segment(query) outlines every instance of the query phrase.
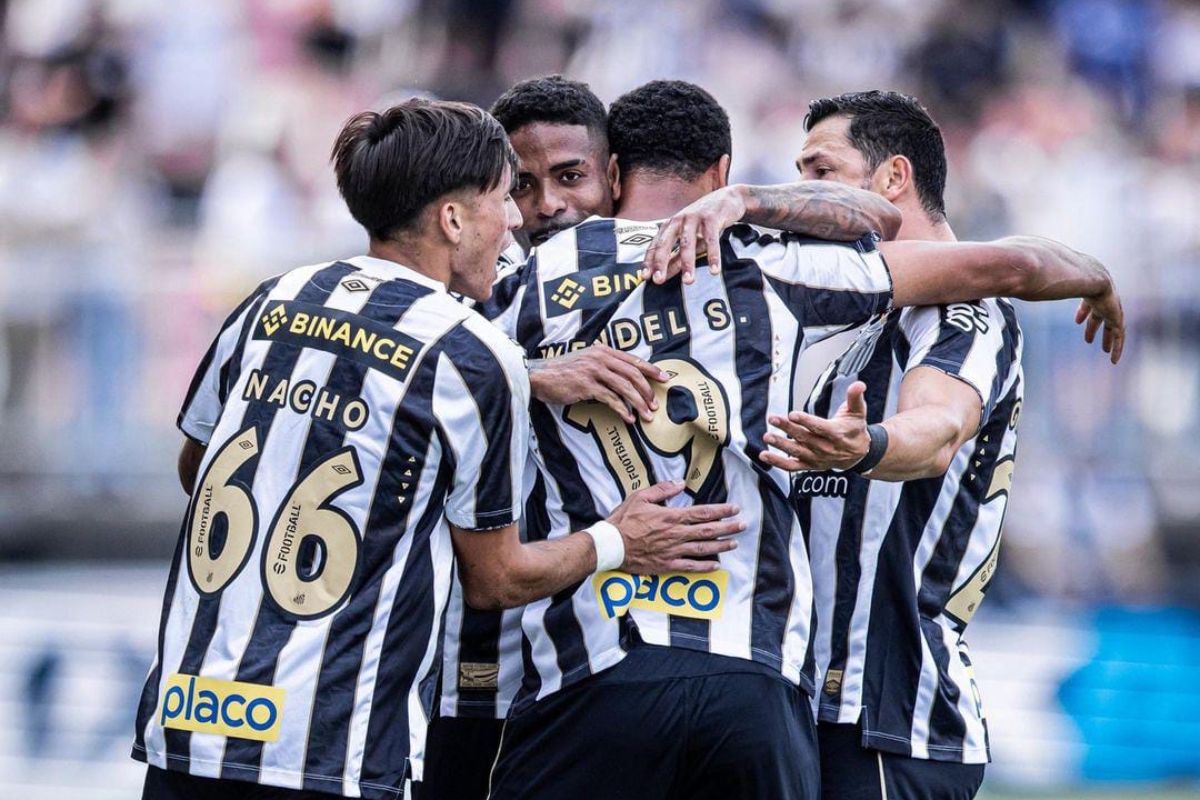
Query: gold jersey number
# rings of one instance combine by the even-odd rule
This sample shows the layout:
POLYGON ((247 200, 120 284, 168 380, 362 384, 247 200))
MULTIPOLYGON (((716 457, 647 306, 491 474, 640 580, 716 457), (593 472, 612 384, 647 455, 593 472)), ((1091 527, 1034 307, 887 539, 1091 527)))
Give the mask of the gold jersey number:
POLYGON ((616 412, 597 400, 577 403, 565 409, 565 418, 573 427, 592 434, 599 446, 610 472, 615 476, 625 496, 652 483, 650 469, 637 442, 638 436, 653 450, 663 456, 683 456, 686 460, 685 480, 688 493, 697 494, 710 477, 721 450, 729 441, 729 406, 723 387, 698 364, 684 359, 668 358, 651 362, 670 376, 666 382, 653 384, 659 410, 651 422, 639 421, 632 426, 624 422, 616 412))
MULTIPOLYGON (((266 593, 282 611, 295 618, 310 619, 322 616, 339 606, 349 594, 361 552, 362 537, 351 518, 329 503, 337 496, 363 482, 355 449, 347 446, 314 464, 290 489, 274 517, 263 552, 261 576, 266 593), (305 548, 312 555, 306 567, 299 556, 305 548)), ((251 427, 236 435, 219 450, 202 477, 187 522, 187 548, 189 575, 196 590, 206 597, 219 593, 241 573, 253 550, 258 526, 259 512, 250 490, 232 476, 259 452, 258 429, 251 427), (225 532, 222 543, 217 547, 213 535, 222 526, 225 532)))

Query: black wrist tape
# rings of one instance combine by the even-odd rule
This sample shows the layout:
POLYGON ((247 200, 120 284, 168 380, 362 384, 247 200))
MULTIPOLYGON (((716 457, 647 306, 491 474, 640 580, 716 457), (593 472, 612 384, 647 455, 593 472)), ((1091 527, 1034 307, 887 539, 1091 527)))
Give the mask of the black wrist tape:
POLYGON ((867 431, 870 438, 870 444, 867 454, 856 464, 846 470, 861 475, 868 473, 878 465, 885 455, 889 441, 887 430, 880 424, 872 424, 867 427, 867 431))

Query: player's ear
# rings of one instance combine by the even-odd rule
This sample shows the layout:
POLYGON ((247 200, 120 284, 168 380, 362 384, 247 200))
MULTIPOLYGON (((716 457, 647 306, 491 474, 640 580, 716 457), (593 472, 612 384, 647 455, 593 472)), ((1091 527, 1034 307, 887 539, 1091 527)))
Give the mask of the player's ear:
POLYGON ((606 177, 611 189, 612 200, 615 202, 620 199, 621 190, 620 175, 620 170, 617 157, 615 153, 610 155, 606 171, 606 177))
POLYGON ((726 187, 728 183, 731 159, 730 154, 724 154, 708 169, 710 184, 709 191, 714 191, 726 187))
POLYGON ((451 199, 440 204, 437 208, 437 225, 442 235, 453 245, 457 246, 462 240, 464 225, 463 213, 464 209, 462 203, 455 199, 451 199))
POLYGON ((898 199, 907 191, 913 189, 913 171, 912 164, 906 156, 900 155, 894 155, 884 161, 876 171, 873 181, 879 194, 888 200, 894 202, 898 199))

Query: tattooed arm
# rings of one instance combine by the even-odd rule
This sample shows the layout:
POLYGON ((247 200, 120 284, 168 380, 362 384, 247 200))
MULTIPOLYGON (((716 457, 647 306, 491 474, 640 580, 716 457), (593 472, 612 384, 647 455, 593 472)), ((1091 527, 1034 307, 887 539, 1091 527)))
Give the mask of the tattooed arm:
POLYGON ((884 239, 893 239, 899 229, 902 215, 889 201, 871 192, 825 181, 802 181, 796 183, 772 186, 732 185, 711 193, 679 212, 664 224, 647 251, 643 273, 659 282, 682 269, 685 282, 692 282, 696 257, 706 255, 711 272, 720 271, 719 237, 722 231, 733 223, 742 222, 833 240, 852 241, 874 231, 880 232, 884 239), (678 252, 678 263, 672 258, 678 252))

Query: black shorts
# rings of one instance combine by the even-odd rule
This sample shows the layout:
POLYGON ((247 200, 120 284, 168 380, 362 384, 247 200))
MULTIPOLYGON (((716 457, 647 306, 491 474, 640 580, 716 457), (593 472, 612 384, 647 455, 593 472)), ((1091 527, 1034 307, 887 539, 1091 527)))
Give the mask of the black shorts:
POLYGON ((429 724, 423 778, 421 785, 421 800, 484 800, 488 797, 489 779, 499 749, 504 721, 499 719, 473 718, 436 718, 429 724))
POLYGON ((814 725, 807 695, 774 670, 754 662, 683 649, 638 645, 616 666, 558 692, 511 716, 505 727, 499 760, 493 773, 490 800, 650 800, 685 797, 691 800, 760 800, 818 800, 819 768, 814 725))
MULTIPOLYGON (((146 778, 143 789, 142 800, 330 800, 339 796, 327 793, 289 789, 262 785, 252 782, 194 776, 188 773, 148 766, 146 778)), ((415 786, 406 800, 416 800, 421 796, 415 786)))
POLYGON ((917 759, 902 755, 863 748, 862 731, 859 725, 822 723, 818 726, 823 800, 972 800, 983 782, 985 765, 917 759))

